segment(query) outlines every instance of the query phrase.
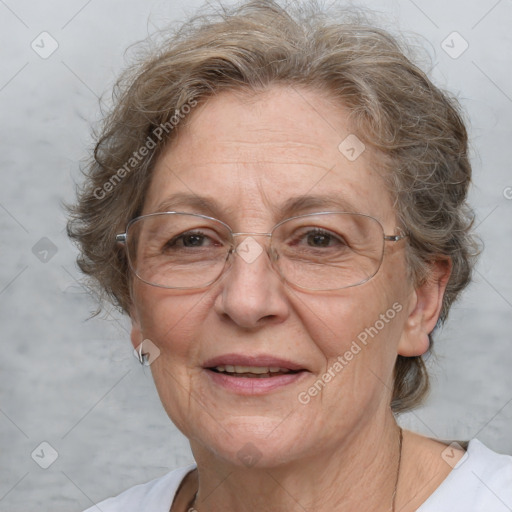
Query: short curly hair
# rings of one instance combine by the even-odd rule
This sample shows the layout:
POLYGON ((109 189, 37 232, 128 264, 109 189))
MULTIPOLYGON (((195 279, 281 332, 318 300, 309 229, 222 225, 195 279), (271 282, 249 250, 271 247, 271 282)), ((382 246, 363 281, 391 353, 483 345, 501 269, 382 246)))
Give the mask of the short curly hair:
MULTIPOLYGON (((377 150, 384 160, 385 176, 400 224, 408 232, 407 259, 411 281, 417 285, 428 279, 430 263, 441 255, 452 259, 452 271, 444 296, 438 326, 446 320, 451 305, 470 281, 479 245, 472 231, 474 215, 466 200, 471 178, 467 133, 458 101, 435 86, 411 59, 407 45, 368 21, 366 14, 359 11, 320 8, 315 2, 295 2, 282 6, 274 0, 250 0, 229 8, 224 7, 194 16, 143 54, 123 74, 114 88, 113 107, 105 116, 92 157, 84 169, 86 179, 77 191, 77 203, 69 206, 68 235, 79 244, 78 264, 102 299, 110 300, 128 314, 130 307, 130 272, 124 252, 115 242, 115 234, 124 229, 128 221, 140 214, 154 165, 166 145, 174 139, 188 119, 179 122, 197 104, 222 91, 262 91, 274 85, 301 87, 326 92, 349 111, 353 131, 368 146, 377 150)), ((419 405, 429 389, 428 376, 423 357, 397 357, 391 408, 397 413, 419 405)))

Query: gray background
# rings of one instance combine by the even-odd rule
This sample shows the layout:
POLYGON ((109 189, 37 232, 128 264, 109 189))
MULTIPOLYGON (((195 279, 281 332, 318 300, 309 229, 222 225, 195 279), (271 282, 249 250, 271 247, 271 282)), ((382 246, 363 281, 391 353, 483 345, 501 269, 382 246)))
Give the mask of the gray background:
MULTIPOLYGON (((0 405, 0 511, 24 511, 29 508, 66 512, 80 511, 103 498, 192 461, 187 442, 167 418, 156 396, 149 369, 142 369, 132 355, 127 321, 112 310, 105 319, 85 320, 96 304, 78 283, 79 275, 74 263, 75 250, 64 235, 65 218, 59 202, 72 200, 79 160, 84 158, 90 145, 89 125, 99 118, 98 97, 110 88, 116 75, 124 65, 126 47, 173 20, 182 19, 200 2, 123 0, 54 0, 50 1, 0 0, 0 105, 1 113, 0 264, 1 374, 0 405), (30 47, 33 40, 42 47, 40 32, 48 31, 60 46, 45 60, 30 47), (47 441, 59 456, 47 470, 37 465, 51 462, 52 449, 39 443, 47 441)), ((420 34, 434 65, 432 74, 437 83, 457 94, 468 113, 473 144, 474 186, 471 197, 478 216, 478 231, 486 245, 474 283, 452 311, 450 321, 436 341, 437 358, 431 358, 434 390, 426 406, 400 418, 402 425, 441 439, 469 439, 475 436, 495 450, 512 454, 512 362, 510 336, 512 325, 512 198, 512 173, 512 69, 511 0, 363 1, 363 5, 381 10, 390 27, 420 34), (451 58, 440 45, 455 30, 470 44, 459 58, 451 58)), ((461 50, 461 40, 451 38, 452 53, 461 50)), ((52 48, 46 38, 44 49, 52 48)))

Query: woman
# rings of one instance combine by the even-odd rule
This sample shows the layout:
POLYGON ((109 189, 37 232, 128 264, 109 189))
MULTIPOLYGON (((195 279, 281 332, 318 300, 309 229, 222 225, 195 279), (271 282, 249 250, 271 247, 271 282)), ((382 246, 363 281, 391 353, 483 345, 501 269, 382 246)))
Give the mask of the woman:
POLYGON ((387 511, 499 511, 512 509, 512 458, 492 452, 475 439, 466 446, 445 443, 400 429, 394 415, 418 405, 428 392, 428 378, 422 357, 432 345, 434 328, 446 319, 451 305, 470 281, 477 246, 471 232, 472 218, 466 199, 471 173, 467 152, 467 134, 456 103, 436 88, 405 55, 393 37, 351 16, 324 15, 318 7, 298 6, 287 12, 272 1, 254 0, 216 16, 196 18, 122 78, 114 109, 108 117, 67 231, 81 247, 80 267, 132 320, 131 340, 142 364, 150 365, 159 396, 171 420, 188 437, 196 463, 97 505, 103 512, 120 511, 364 510, 387 511))

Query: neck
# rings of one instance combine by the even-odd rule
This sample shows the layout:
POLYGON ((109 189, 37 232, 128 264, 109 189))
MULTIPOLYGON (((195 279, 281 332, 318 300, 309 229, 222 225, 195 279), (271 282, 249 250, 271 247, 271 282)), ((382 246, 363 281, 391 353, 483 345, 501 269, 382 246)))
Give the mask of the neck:
POLYGON ((198 465, 199 487, 193 508, 199 512, 217 512, 229 510, 270 510, 277 512, 300 509, 324 512, 335 510, 358 511, 362 509, 387 512, 392 511, 400 457, 399 428, 390 412, 377 424, 364 425, 337 445, 335 449, 331 446, 321 447, 309 456, 280 465, 265 466, 264 462, 251 468, 233 464, 217 458, 208 451, 192 445, 192 449, 198 465))

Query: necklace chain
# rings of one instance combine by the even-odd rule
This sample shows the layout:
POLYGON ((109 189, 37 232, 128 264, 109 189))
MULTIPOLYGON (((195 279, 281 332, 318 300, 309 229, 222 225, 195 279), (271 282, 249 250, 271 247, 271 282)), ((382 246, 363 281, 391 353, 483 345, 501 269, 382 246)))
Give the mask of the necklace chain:
MULTIPOLYGON (((399 480, 402 456, 403 435, 403 431, 401 427, 399 427, 399 449, 397 469, 394 489, 392 497, 391 511, 395 512, 395 507, 396 497, 399 480)), ((188 507, 187 508, 187 512, 198 512, 194 507, 197 499, 198 491, 196 491, 188 507)))

